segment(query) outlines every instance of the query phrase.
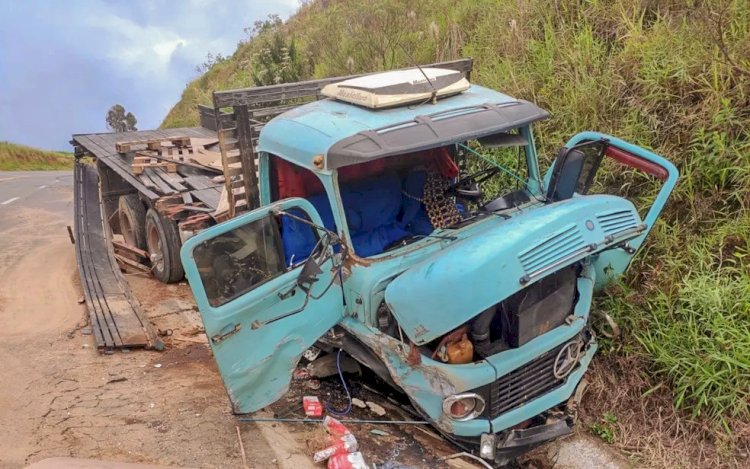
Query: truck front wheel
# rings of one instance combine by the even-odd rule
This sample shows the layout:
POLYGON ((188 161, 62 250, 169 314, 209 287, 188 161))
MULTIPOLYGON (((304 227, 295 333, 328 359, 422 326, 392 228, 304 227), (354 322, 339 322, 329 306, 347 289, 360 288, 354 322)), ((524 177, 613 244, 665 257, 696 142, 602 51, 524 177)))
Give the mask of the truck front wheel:
POLYGON ((178 230, 176 223, 162 216, 153 209, 149 209, 146 214, 146 242, 154 276, 164 283, 175 283, 183 278, 184 272, 179 255, 180 241, 178 230))

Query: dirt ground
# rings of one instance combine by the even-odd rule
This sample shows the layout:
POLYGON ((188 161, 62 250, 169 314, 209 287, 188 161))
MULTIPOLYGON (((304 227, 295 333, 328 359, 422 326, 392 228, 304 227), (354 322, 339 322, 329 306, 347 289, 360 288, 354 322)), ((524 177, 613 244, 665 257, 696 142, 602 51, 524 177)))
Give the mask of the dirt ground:
MULTIPOLYGON (((318 425, 237 422, 230 409, 187 284, 166 286, 138 275, 126 276, 150 320, 164 335, 165 352, 139 350, 98 353, 90 330, 78 278, 74 250, 65 228, 72 220, 72 196, 70 187, 47 188, 48 198, 0 210, 0 235, 3 241, 0 257, 0 381, 0 468, 18 468, 49 457, 67 456, 190 467, 242 467, 238 427, 249 467, 305 468, 322 466, 313 464, 310 455, 324 444, 324 432, 318 425)), ((449 467, 441 458, 458 450, 438 437, 429 426, 368 426, 351 424, 366 459, 380 468, 449 467), (387 434, 370 433, 374 428, 387 434)), ((585 437, 580 436, 539 449, 522 462, 522 467, 542 469, 553 467, 625 467, 625 463, 585 437), (590 452, 585 461, 581 461, 577 447, 590 452)), ((339 408, 344 403, 337 378, 321 380, 319 390, 306 381, 296 381, 288 396, 257 416, 302 417, 299 400, 303 394, 315 394, 339 408)), ((375 383, 352 376, 350 382, 354 396, 383 403, 390 419, 410 417, 375 383)), ((366 410, 354 409, 355 418, 377 418, 366 410)))
MULTIPOLYGON (((0 257, 0 352, 3 357, 0 375, 0 468, 17 468, 48 457, 71 456, 194 467, 242 467, 235 418, 229 413, 228 401, 208 349, 200 335, 194 336, 198 318, 191 305, 179 303, 188 294, 188 287, 164 287, 161 300, 151 292, 152 280, 133 281, 136 291, 144 300, 144 306, 158 328, 175 330, 175 339, 188 328, 187 341, 175 341, 164 353, 136 350, 108 355, 97 353, 93 337, 87 330, 87 314, 82 303, 74 252, 65 227, 71 223, 72 194, 69 187, 54 191, 48 204, 37 202, 33 207, 17 204, 12 210, 4 207, 0 229, 3 242, 0 257)), ((250 467, 312 467, 308 453, 282 428, 267 430, 252 424, 240 424, 240 428, 250 467)))

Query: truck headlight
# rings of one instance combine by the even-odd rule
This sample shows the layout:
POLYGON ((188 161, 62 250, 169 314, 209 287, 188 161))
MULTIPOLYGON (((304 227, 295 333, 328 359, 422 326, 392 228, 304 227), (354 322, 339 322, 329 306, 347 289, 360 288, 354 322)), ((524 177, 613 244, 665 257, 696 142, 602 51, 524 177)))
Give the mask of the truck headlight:
POLYGON ((454 420, 459 421, 466 421, 474 419, 484 411, 485 405, 484 399, 479 395, 475 393, 462 393, 448 397, 443 401, 442 408, 444 413, 454 420))

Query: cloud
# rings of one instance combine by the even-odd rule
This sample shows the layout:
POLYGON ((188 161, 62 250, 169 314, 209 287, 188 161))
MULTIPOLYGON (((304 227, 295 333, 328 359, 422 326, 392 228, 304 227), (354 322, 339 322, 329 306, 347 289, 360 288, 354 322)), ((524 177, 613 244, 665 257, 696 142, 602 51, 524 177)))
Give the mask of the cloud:
POLYGON ((0 16, 4 19, 0 32, 0 140, 9 140, 50 149, 69 149, 67 142, 72 134, 105 130, 104 115, 112 104, 121 103, 138 117, 140 128, 156 128, 168 110, 178 99, 186 83, 195 77, 195 65, 203 62, 208 52, 231 56, 239 40, 245 37, 243 29, 273 12, 287 18, 296 8, 298 0, 254 1, 191 0, 181 3, 167 0, 118 2, 104 0, 40 1, 33 2, 0 2, 0 16))

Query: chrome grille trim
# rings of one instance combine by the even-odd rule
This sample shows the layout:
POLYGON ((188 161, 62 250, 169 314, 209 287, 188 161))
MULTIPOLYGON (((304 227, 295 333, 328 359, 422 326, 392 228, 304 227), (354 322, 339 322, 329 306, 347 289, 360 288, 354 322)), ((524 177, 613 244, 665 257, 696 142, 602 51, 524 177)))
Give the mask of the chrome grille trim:
POLYGON ((605 212, 597 214, 596 217, 604 233, 608 235, 616 233, 636 227, 638 224, 635 214, 630 210, 617 210, 615 211, 605 212))
POLYGON ((539 243, 520 253, 518 257, 521 264, 527 274, 535 271, 542 270, 546 267, 568 257, 573 253, 587 246, 577 225, 573 223, 539 243))

